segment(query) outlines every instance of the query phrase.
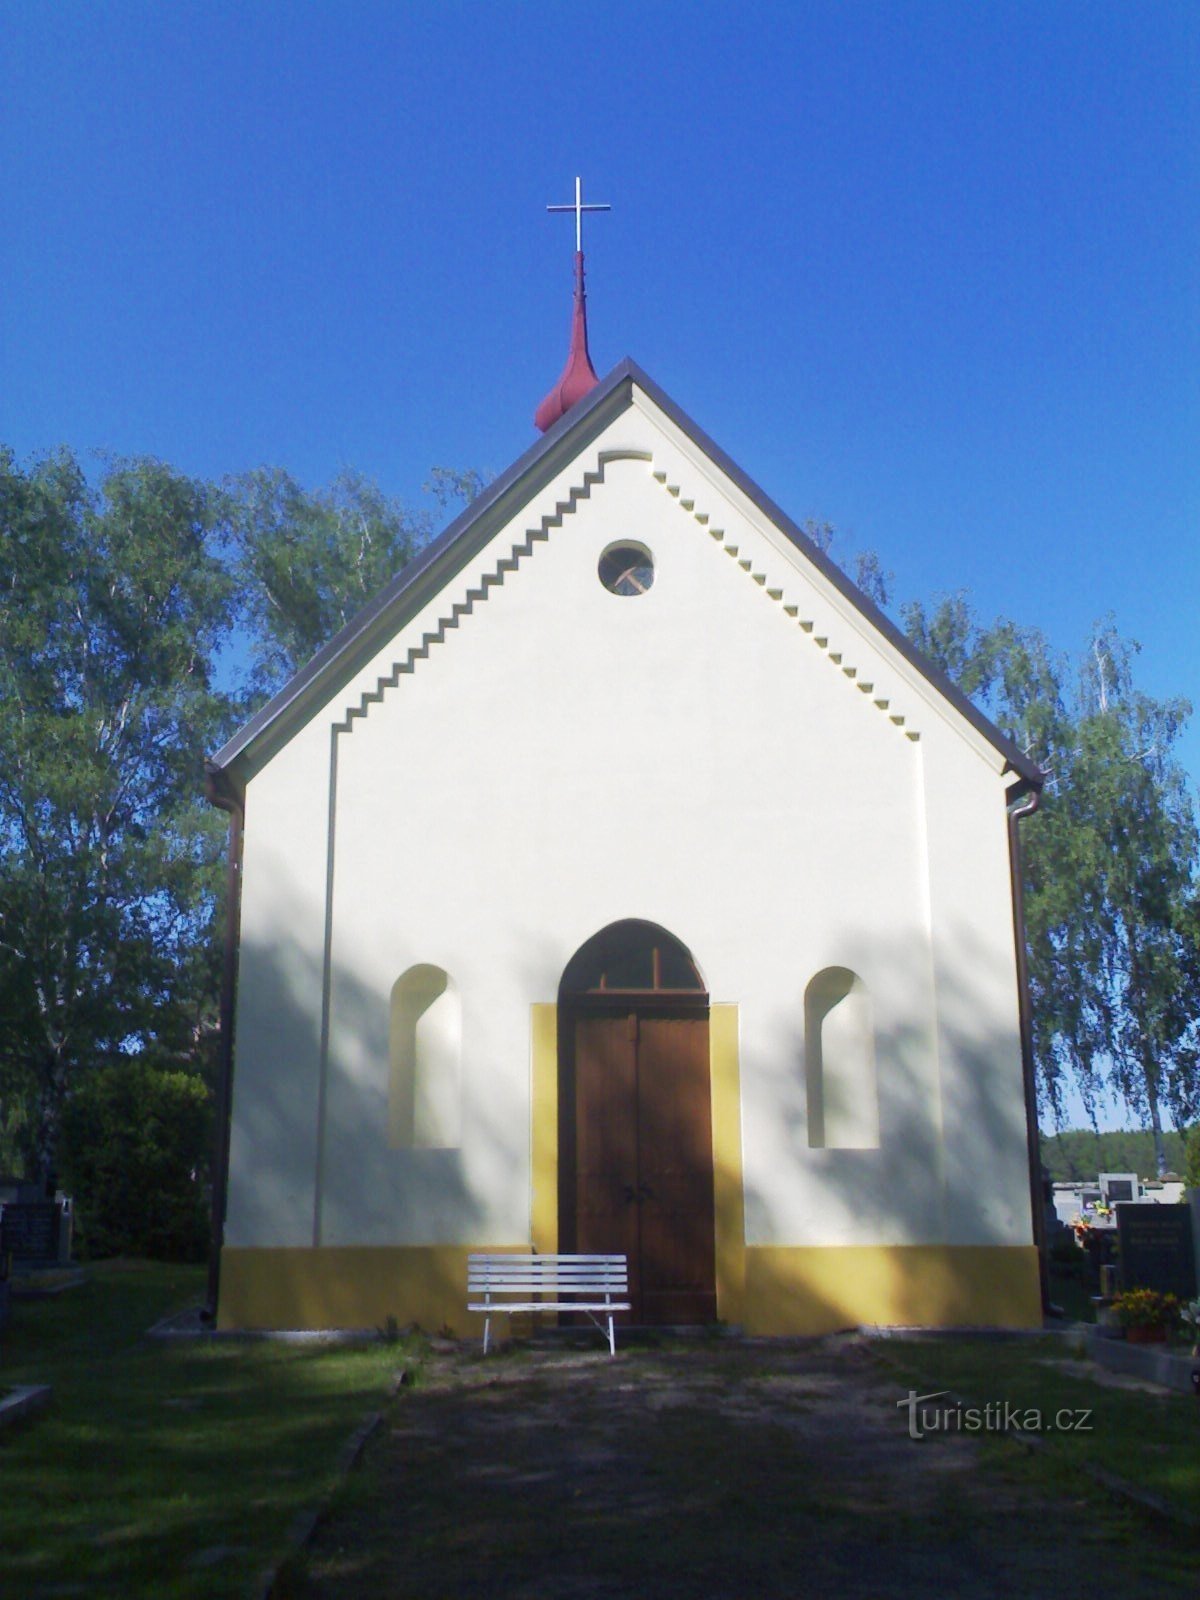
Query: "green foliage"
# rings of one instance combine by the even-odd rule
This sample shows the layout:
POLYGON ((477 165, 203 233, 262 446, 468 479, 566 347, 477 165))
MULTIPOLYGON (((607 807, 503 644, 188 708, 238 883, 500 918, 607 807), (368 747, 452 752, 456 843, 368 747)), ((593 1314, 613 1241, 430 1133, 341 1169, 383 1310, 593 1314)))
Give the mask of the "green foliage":
POLYGON ((1037 921, 1030 928, 1042 939, 1043 998, 1040 1044, 1049 1071, 1070 1071, 1087 1095, 1102 1064, 1109 1085, 1159 1135, 1158 1170, 1166 1170, 1161 1134, 1166 1112, 1179 1127, 1192 1119, 1198 1106, 1197 1019, 1200 1014, 1200 953, 1188 932, 1187 919, 1200 845, 1192 799, 1172 749, 1191 709, 1184 701, 1153 701, 1133 684, 1132 663, 1135 650, 1108 625, 1096 630, 1074 688, 1072 735, 1042 827, 1031 828, 1030 878, 1037 921))
POLYGON ((1065 1232, 1056 1237, 1050 1247, 1049 1255, 1052 1266, 1059 1274, 1069 1277, 1082 1277, 1086 1263, 1086 1257, 1084 1252, 1076 1241, 1073 1233, 1065 1232))
MULTIPOLYGON (((276 690, 324 645, 412 559, 431 532, 428 516, 410 513, 359 473, 343 472, 327 490, 305 491, 285 470, 264 469, 227 482, 225 490, 235 568, 253 641, 255 691, 260 694, 276 690)), ((447 500, 466 489, 444 468, 435 488, 447 500)))
POLYGON ((213 1135, 211 1098, 202 1080, 193 1074, 159 1068, 137 1056, 89 1072, 72 1093, 63 1112, 61 1152, 65 1180, 75 1198, 78 1253, 92 1259, 120 1255, 179 1261, 202 1261, 208 1245, 208 1168, 213 1135))
POLYGON ((1157 1329, 1172 1330, 1180 1320, 1180 1303, 1175 1295, 1138 1287, 1123 1292, 1114 1298, 1113 1309, 1121 1326, 1127 1329, 1157 1329))
POLYGON ((1195 1123, 1184 1135, 1184 1157, 1182 1173, 1186 1186, 1190 1190, 1200 1191, 1200 1123, 1195 1123))
POLYGON ((905 627, 918 648, 983 706, 1048 775, 1041 810, 1023 826, 1027 926, 1039 1087, 1054 1116, 1061 1116, 1064 1085, 1074 1081, 1089 1108, 1105 1090, 1113 1090, 1154 1131, 1158 1172, 1165 1171, 1164 1115, 1183 1125, 1200 1107, 1200 960, 1195 889, 1200 843, 1192 798, 1173 748, 1191 708, 1184 700, 1156 701, 1136 688, 1131 667, 1138 647, 1119 638, 1111 622, 1097 628, 1075 672, 1038 631, 1003 620, 983 626, 962 594, 903 608, 905 627))
MULTIPOLYGON (((1097 1132, 1091 1129, 1071 1129, 1041 1137, 1041 1162, 1044 1173, 1054 1182, 1095 1181, 1100 1172, 1134 1172, 1144 1179, 1155 1176, 1156 1156, 1153 1131, 1132 1129, 1097 1132)), ((1184 1136, 1177 1132, 1164 1129, 1163 1142, 1168 1170, 1182 1174, 1184 1157, 1184 1136)))
POLYGON ((212 656, 230 628, 234 586, 214 551, 222 505, 210 489, 150 460, 111 462, 96 489, 65 450, 24 470, 0 448, 0 1132, 30 1176, 52 1168, 60 1107, 79 1072, 122 1047, 202 1056, 212 1029, 212 969, 205 943, 219 893, 222 822, 202 801, 201 756, 229 727, 230 705, 212 686, 212 656))
POLYGON ((1052 782, 1071 737, 1071 715, 1066 703, 1067 664, 1037 629, 1023 628, 1002 617, 987 627, 980 623, 966 595, 959 593, 941 597, 931 610, 920 602, 910 602, 900 609, 906 633, 922 654, 990 713, 1004 731, 1047 772, 1052 782))
POLYGON ((468 506, 485 488, 488 480, 485 475, 474 469, 462 471, 436 466, 431 469, 430 478, 423 486, 423 491, 432 496, 442 510, 458 505, 468 506))
POLYGON ((33 1143, 32 1119, 30 1106, 23 1094, 19 1075, 14 1075, 7 1095, 0 1084, 0 1174, 26 1177, 27 1153, 33 1143))
MULTIPOLYGON (((876 552, 868 549, 854 552, 848 563, 842 558, 843 568, 849 563, 854 581, 861 592, 881 610, 886 608, 890 602, 894 574, 885 568, 876 552)), ((835 527, 827 521, 810 518, 803 523, 801 531, 823 554, 830 555, 838 536, 835 527)))
POLYGON ((403 1331, 399 1322, 394 1314, 388 1314, 382 1323, 378 1326, 377 1331, 382 1342, 391 1345, 398 1344, 403 1336, 403 1331))
MULTIPOLYGON (((54 1169, 61 1109, 87 1070, 121 1052, 138 1053, 150 1064, 214 1075, 225 819, 202 798, 203 757, 222 743, 248 705, 215 687, 216 662, 239 621, 250 628, 255 668, 251 696, 271 690, 321 646, 411 558, 430 531, 425 515, 410 516, 365 478, 346 472, 326 491, 307 492, 283 471, 261 471, 215 489, 151 460, 108 461, 95 485, 68 450, 25 467, 0 448, 0 1167, 34 1177, 54 1169)), ((436 469, 430 490, 443 506, 479 491, 479 475, 436 469)))
POLYGON ((880 609, 886 608, 889 603, 894 574, 884 569, 876 553, 869 551, 860 551, 855 555, 853 576, 857 587, 880 609))

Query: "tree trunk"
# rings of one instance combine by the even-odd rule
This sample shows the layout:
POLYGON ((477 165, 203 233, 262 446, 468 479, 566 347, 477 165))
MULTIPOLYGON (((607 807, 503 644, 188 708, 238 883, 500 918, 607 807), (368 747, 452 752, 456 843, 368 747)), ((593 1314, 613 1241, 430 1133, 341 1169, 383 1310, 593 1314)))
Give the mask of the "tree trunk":
POLYGON ((44 1062, 43 1077, 38 1096, 36 1125, 34 1131, 34 1150, 37 1178, 45 1186, 47 1194, 52 1194, 57 1178, 56 1164, 59 1124, 65 1081, 65 1063, 62 1049, 48 1048, 44 1062))
POLYGON ((1158 1063, 1147 1017, 1148 1005, 1139 956, 1138 940, 1131 936, 1129 945, 1130 983, 1125 1004, 1137 1017, 1139 1041, 1139 1063, 1145 1090, 1153 1137, 1157 1177, 1161 1180, 1165 1175, 1167 1169, 1158 1093, 1159 1084, 1158 1063))
POLYGON ((1148 1099, 1154 1147, 1157 1177, 1161 1180, 1165 1177, 1167 1169, 1163 1131, 1157 1095, 1150 1086, 1148 1081, 1148 1099))

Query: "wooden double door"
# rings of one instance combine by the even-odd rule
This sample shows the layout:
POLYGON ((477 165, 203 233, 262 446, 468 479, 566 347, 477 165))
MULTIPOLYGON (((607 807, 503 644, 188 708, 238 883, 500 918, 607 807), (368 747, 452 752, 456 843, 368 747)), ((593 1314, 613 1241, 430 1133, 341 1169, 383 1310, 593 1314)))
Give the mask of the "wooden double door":
POLYGON ((628 1321, 636 1325, 682 1325, 716 1320, 713 1158, 707 1006, 674 1006, 649 1000, 640 1004, 614 997, 603 1002, 581 1000, 568 1010, 560 1039, 564 1057, 560 1101, 560 1248, 588 1253, 624 1252, 629 1260, 631 1312, 628 1321))

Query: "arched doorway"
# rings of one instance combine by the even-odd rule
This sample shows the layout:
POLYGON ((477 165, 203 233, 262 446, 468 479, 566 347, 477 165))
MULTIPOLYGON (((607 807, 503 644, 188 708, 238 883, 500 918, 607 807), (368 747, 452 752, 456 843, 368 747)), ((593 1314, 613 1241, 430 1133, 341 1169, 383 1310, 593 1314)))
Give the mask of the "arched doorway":
POLYGON ((709 1049, 709 997, 694 959, 681 941, 655 924, 631 919, 607 927, 584 944, 564 969, 559 995, 559 1248, 586 1253, 624 1252, 630 1261, 631 1322, 643 1325, 706 1323, 716 1320, 713 1159, 709 1049))

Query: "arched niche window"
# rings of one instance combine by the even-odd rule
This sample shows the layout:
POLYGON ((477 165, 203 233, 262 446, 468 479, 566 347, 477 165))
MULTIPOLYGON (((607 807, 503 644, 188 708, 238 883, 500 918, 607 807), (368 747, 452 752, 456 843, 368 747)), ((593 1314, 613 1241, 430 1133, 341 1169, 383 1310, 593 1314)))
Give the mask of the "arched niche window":
POLYGON ((461 1142, 461 1001, 456 987, 443 968, 422 964, 408 969, 392 987, 390 1009, 389 1143, 398 1148, 456 1148, 461 1142))
POLYGON ((629 919, 608 926, 583 944, 565 967, 560 988, 562 996, 596 996, 630 994, 703 995, 707 988, 691 953, 681 941, 659 925, 637 919, 629 919))
POLYGON ((847 968, 833 967, 820 971, 808 984, 805 996, 805 1048, 809 1146, 814 1148, 867 1149, 879 1147, 879 1109, 873 1028, 869 995, 861 979, 847 968))

